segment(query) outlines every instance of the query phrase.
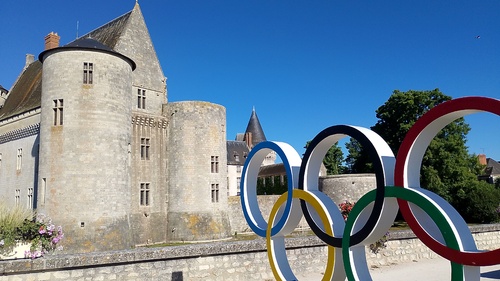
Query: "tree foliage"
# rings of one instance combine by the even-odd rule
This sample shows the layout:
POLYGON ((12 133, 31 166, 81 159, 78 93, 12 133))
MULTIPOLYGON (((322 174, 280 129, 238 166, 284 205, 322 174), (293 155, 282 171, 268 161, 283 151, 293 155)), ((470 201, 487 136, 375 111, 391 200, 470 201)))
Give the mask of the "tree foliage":
MULTIPOLYGON (((483 168, 475 155, 469 155, 466 143, 466 137, 470 128, 463 118, 459 118, 448 125, 439 132, 431 142, 423 158, 420 174, 420 182, 421 186, 438 194, 456 207, 459 212, 471 222, 484 222, 495 217, 491 210, 496 203, 496 209, 500 201, 496 194, 491 194, 491 200, 475 200, 465 195, 474 194, 478 198, 492 192, 490 187, 478 182, 477 177, 483 168), (474 209, 481 208, 491 215, 479 215, 484 219, 479 219, 477 210, 473 216, 470 212, 474 209), (482 207, 476 204, 488 205, 482 207)), ((396 155, 401 144, 408 131, 420 117, 432 108, 443 102, 451 100, 451 96, 445 95, 436 89, 429 91, 411 91, 403 92, 396 90, 386 102, 376 110, 377 123, 371 129, 380 135, 388 144, 396 155)), ((357 141, 351 140, 346 146, 349 152, 346 161, 352 172, 366 172, 371 171, 370 160, 357 141)))
MULTIPOLYGON (((323 160, 323 163, 327 171, 327 175, 332 175, 341 174, 345 172, 345 168, 343 165, 344 157, 343 153, 341 149, 338 145, 338 143, 335 143, 327 152, 323 160)), ((308 141, 305 146, 304 149, 308 147, 310 143, 310 141, 308 141)))
POLYGON ((257 195, 280 195, 287 191, 288 190, 287 183, 287 179, 286 175, 283 179, 283 182, 281 181, 280 176, 272 176, 274 177, 258 178, 257 181, 257 185, 256 187, 257 195))

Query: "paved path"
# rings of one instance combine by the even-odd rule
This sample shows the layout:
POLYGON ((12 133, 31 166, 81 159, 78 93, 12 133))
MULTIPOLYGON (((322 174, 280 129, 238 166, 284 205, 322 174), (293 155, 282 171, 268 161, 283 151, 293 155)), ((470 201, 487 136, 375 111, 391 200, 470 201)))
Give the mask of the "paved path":
MULTIPOLYGON (((450 265, 448 261, 441 258, 437 258, 435 259, 427 259, 416 262, 411 262, 371 269, 370 271, 373 281, 379 281, 386 280, 397 281, 401 280, 408 281, 442 281, 451 280, 450 265)), ((500 280, 500 265, 481 267, 481 281, 491 281, 500 280)), ((303 281, 314 281, 321 280, 322 276, 320 273, 311 272, 310 274, 297 275, 298 280, 303 281)))

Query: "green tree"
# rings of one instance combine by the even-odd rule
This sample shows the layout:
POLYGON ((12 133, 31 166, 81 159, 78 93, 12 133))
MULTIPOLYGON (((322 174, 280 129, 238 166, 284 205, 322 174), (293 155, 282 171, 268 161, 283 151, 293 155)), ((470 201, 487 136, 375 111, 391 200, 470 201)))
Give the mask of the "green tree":
MULTIPOLYGON (((464 194, 486 194, 492 190, 477 182, 477 176, 482 168, 475 155, 469 155, 466 144, 466 137, 471 128, 465 122, 463 118, 459 118, 448 125, 439 132, 431 142, 423 158, 420 174, 421 186, 438 194, 456 207, 459 212, 465 217, 478 223, 490 219, 494 216, 479 215, 486 219, 478 219, 477 215, 470 214, 472 208, 481 208, 477 200, 466 200, 464 194), (460 198, 457 192, 464 192, 460 198), (473 203, 474 202, 475 206, 466 206, 473 203)), ((396 155, 399 148, 408 131, 421 116, 437 105, 452 99, 436 89, 429 91, 411 91, 403 92, 395 90, 387 102, 376 110, 377 123, 371 129, 380 135, 388 144, 396 155)), ((351 166, 364 172, 370 160, 357 143, 352 141, 346 145, 349 151, 348 162, 351 166)), ((489 206, 484 208, 490 213, 494 203, 484 203, 489 206)), ((493 202, 497 196, 492 194, 493 202)), ((495 207, 498 207, 498 200, 495 207)))
MULTIPOLYGON (((339 148, 338 143, 335 143, 327 152, 323 160, 323 163, 327 170, 327 175, 332 175, 341 174, 345 172, 346 171, 346 167, 342 164, 344 160, 344 156, 342 151, 340 147, 339 148)), ((308 147, 310 143, 310 141, 308 141, 305 146, 304 149, 308 147)))
POLYGON ((282 194, 288 190, 287 178, 285 175, 283 178, 283 182, 281 182, 281 180, 280 176, 271 176, 273 177, 259 178, 257 180, 257 187, 256 185, 257 191, 257 195, 278 195, 282 194))
POLYGON ((500 189, 500 178, 496 178, 494 181, 495 188, 500 189))
POLYGON ((372 164, 367 153, 363 149, 361 145, 356 139, 350 138, 350 141, 345 144, 346 148, 348 152, 348 155, 345 160, 346 164, 346 173, 368 173, 373 172, 372 164))

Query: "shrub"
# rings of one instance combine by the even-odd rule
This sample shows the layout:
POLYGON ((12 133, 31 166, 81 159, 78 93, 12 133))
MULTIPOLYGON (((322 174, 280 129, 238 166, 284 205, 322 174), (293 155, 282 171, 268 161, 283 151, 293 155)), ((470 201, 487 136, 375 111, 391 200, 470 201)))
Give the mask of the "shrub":
POLYGON ((454 187, 454 191, 456 195, 451 203, 463 217, 467 223, 491 223, 498 222, 500 219, 499 215, 500 193, 500 189, 496 189, 494 185, 474 180, 471 180, 462 185, 454 187))

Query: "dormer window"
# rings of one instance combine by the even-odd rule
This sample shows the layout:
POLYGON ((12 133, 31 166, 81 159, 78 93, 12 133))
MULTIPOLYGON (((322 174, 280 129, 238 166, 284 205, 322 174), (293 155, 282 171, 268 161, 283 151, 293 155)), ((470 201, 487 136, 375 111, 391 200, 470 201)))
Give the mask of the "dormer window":
POLYGON ((240 160, 239 154, 235 151, 233 155, 235 160, 235 161, 239 162, 240 160))

